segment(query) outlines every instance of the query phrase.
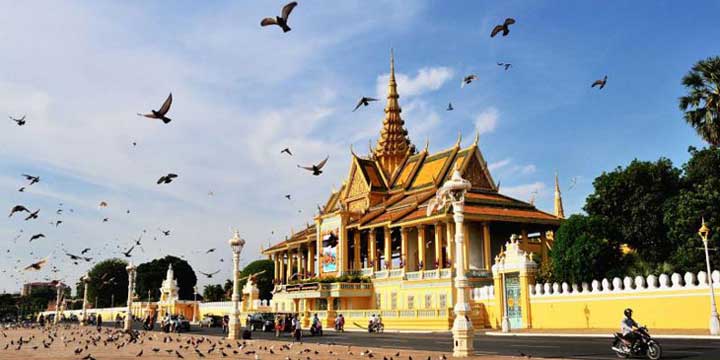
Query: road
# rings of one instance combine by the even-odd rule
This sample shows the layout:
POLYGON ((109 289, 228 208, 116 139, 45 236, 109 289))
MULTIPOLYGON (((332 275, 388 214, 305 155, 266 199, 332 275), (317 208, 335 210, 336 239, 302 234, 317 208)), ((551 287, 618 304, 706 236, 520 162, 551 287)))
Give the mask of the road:
MULTIPOLYGON (((523 353, 536 358, 543 357, 578 359, 617 359, 610 349, 611 338, 537 337, 522 337, 490 336, 482 334, 475 337, 475 354, 480 355, 500 355, 517 356, 523 353)), ((446 351, 451 354, 452 344, 452 336, 449 332, 433 333, 395 333, 373 334, 358 332, 337 333, 328 331, 321 337, 304 337, 303 341, 315 343, 332 343, 340 345, 365 346, 398 349, 409 349, 435 351, 446 351)), ((663 359, 720 359, 720 340, 698 340, 658 339, 663 349, 663 359)), ((193 328, 191 333, 221 336, 220 328, 204 329, 193 328)), ((254 332, 252 337, 263 339, 276 339, 273 333, 254 332)), ((281 339, 290 340, 289 334, 285 334, 281 339)))

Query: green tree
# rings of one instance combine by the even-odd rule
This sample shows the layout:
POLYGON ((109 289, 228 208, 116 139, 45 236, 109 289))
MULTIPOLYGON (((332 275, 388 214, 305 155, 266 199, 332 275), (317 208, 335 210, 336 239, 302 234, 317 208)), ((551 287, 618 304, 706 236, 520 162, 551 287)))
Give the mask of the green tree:
POLYGON ((633 160, 626 168, 617 167, 613 172, 605 172, 594 180, 595 191, 588 196, 584 209, 590 216, 602 218, 606 226, 612 231, 614 239, 620 243, 624 243, 636 250, 641 259, 655 265, 660 264, 674 252, 674 243, 667 238, 668 229, 664 221, 665 210, 670 200, 678 194, 680 187, 680 169, 674 168, 670 160, 662 158, 655 162, 633 160))
POLYGON ((91 304, 97 303, 97 308, 110 307, 114 295, 114 305, 124 304, 127 299, 128 277, 126 268, 128 264, 124 261, 116 258, 102 261, 96 264, 89 272, 90 280, 88 284, 88 302, 91 304))
POLYGON ((223 286, 224 295, 224 299, 226 300, 230 300, 231 298, 232 293, 233 289, 233 283, 230 279, 226 279, 226 280, 223 286))
POLYGON ((165 280, 169 265, 172 264, 174 275, 177 281, 178 288, 178 295, 181 300, 192 300, 194 297, 194 288, 197 283, 197 278, 193 269, 187 261, 173 256, 165 256, 164 258, 156 259, 138 266, 137 273, 137 291, 139 296, 145 300, 149 289, 152 300, 158 300, 160 296, 160 289, 162 285, 162 281, 165 280))
POLYGON ((693 67, 682 79, 682 84, 686 87, 688 94, 679 98, 679 107, 684 113, 685 121, 693 127, 702 138, 714 147, 720 146, 720 57, 713 57, 697 62, 693 67))
POLYGON ((552 276, 555 281, 573 283, 588 282, 594 279, 616 276, 623 273, 623 258, 618 242, 613 240, 611 229, 602 217, 578 215, 573 215, 560 226, 556 233, 553 248, 550 252, 552 276))
MULTIPOLYGON (((240 277, 243 278, 255 274, 262 273, 256 276, 256 285, 259 290, 259 295, 260 299, 271 299, 272 297, 274 269, 274 262, 268 259, 254 261, 245 266, 242 271, 240 277)), ((241 290, 245 285, 248 279, 244 279, 240 283, 241 290)))
POLYGON ((225 292, 220 284, 216 284, 214 285, 206 285, 203 290, 203 297, 204 301, 212 302, 225 300, 225 292))

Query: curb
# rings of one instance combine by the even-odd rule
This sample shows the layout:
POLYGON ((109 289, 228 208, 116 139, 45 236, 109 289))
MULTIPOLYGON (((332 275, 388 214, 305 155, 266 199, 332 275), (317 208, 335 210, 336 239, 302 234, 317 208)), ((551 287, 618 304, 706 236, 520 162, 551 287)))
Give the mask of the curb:
MULTIPOLYGON (((603 334, 588 334, 566 333, 514 333, 492 332, 484 332, 485 335, 492 336, 528 337, 543 337, 588 338, 612 338, 613 335, 603 334)), ((652 335, 653 338, 660 339, 674 339, 697 340, 720 340, 720 336, 702 335, 652 335)))

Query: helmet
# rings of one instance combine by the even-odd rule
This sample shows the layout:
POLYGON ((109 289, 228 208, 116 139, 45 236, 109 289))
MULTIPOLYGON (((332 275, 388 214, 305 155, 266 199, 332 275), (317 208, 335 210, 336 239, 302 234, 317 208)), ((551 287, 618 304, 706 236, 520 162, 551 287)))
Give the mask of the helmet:
POLYGON ((627 317, 632 317, 633 310, 630 308, 626 308, 624 311, 624 315, 627 317))

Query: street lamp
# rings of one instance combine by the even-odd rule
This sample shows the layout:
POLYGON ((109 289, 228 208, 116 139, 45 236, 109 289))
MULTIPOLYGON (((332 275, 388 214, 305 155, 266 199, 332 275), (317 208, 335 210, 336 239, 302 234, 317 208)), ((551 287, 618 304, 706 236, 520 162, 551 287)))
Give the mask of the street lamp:
POLYGON ((240 254, 245 244, 245 240, 240 237, 239 232, 235 230, 232 238, 228 241, 232 251, 233 261, 233 290, 232 294, 233 312, 228 324, 228 339, 233 340, 239 339, 240 331, 240 312, 239 308, 240 294, 239 284, 238 280, 239 268, 240 254))
POLYGON ((698 232, 703 242, 704 246, 708 278, 708 282, 710 290, 711 307, 711 311, 709 325, 711 335, 716 335, 720 334, 720 319, 719 319, 716 305, 714 291, 714 286, 712 278, 711 268, 709 259, 708 244, 708 239, 710 231, 709 227, 705 223, 704 219, 703 217, 701 227, 698 232))
POLYGON ((56 326, 59 322, 60 313, 61 293, 62 287, 62 283, 58 281, 56 285, 56 305, 55 316, 53 321, 56 326))
POLYGON ((473 327, 469 317, 471 310, 469 303, 469 283, 465 273, 464 254, 464 240, 463 227, 465 194, 472 186, 470 182, 462 178, 457 166, 451 178, 437 191, 436 196, 428 205, 427 211, 428 217, 437 209, 441 209, 450 204, 453 209, 453 219, 455 223, 455 267, 456 271, 455 280, 455 286, 457 290, 457 298, 454 307, 455 317, 452 328, 454 344, 453 357, 467 357, 473 355, 473 327))
POLYGON ((133 303, 134 285, 135 280, 134 278, 136 268, 131 262, 126 268, 128 275, 128 287, 127 304, 126 315, 124 325, 124 330, 128 331, 132 330, 133 321, 132 316, 132 310, 131 308, 133 303))
POLYGON ((197 302, 198 289, 197 286, 194 286, 193 291, 194 289, 194 299, 193 314, 193 318, 192 322, 195 323, 197 322, 197 317, 196 317, 198 305, 197 302))
POLYGON ((81 325, 87 325, 87 306, 88 290, 90 279, 89 273, 85 275, 84 275, 82 279, 81 279, 84 285, 83 287, 84 289, 83 301, 82 310, 82 318, 81 325))

